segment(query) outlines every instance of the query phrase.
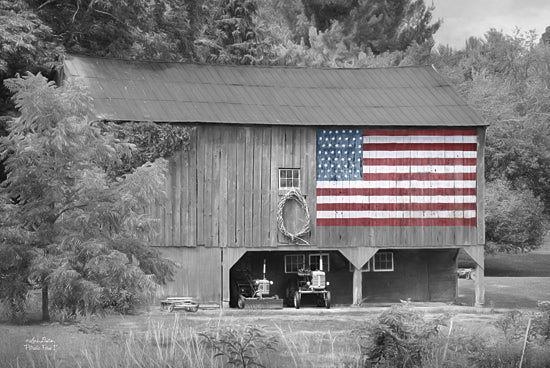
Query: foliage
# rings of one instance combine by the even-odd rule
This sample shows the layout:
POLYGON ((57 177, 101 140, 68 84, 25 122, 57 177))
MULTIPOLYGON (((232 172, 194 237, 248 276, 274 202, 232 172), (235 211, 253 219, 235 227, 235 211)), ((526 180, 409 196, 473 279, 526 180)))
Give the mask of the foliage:
MULTIPOLYGON (((48 26, 33 12, 27 8, 22 0, 0 0, 0 81, 17 73, 22 73, 29 70, 35 72, 39 71, 48 72, 63 49, 56 44, 56 39, 52 29, 48 26)), ((9 92, 1 85, 0 90, 0 116, 12 107, 9 101, 9 92)))
POLYGON ((131 155, 123 156, 119 162, 112 162, 110 167, 104 167, 108 174, 112 177, 122 176, 147 163, 152 162, 159 158, 167 159, 177 151, 187 149, 190 140, 191 128, 182 125, 162 124, 157 124, 150 122, 127 122, 123 123, 111 122, 107 122, 104 126, 104 131, 114 135, 115 139, 133 144, 135 148, 131 155))
MULTIPOLYGON (((404 51, 414 43, 421 44, 430 39, 435 32, 440 28, 441 20, 431 24, 433 6, 427 8, 423 0, 398 0, 384 1, 380 0, 370 1, 342 0, 335 1, 321 0, 302 0, 303 6, 303 13, 315 28, 321 31, 329 30, 335 21, 343 24, 345 44, 353 43, 364 49, 369 49, 375 54, 380 54, 389 51, 404 51)), ((292 25, 299 23, 295 21, 290 23, 291 28, 297 28, 292 25)))
POLYGON ((250 367, 265 367, 259 363, 261 351, 263 355, 268 350, 275 350, 278 342, 276 337, 265 333, 264 329, 260 327, 248 325, 240 328, 228 327, 220 331, 201 333, 204 343, 216 353, 215 356, 224 357, 224 366, 245 368, 250 367))
POLYGON ((512 189, 508 183, 502 180, 496 180, 486 184, 486 235, 489 249, 508 252, 527 251, 539 247, 546 232, 544 224, 543 205, 528 189, 518 190, 512 189))
POLYGON ((538 336, 539 336, 546 342, 550 341, 550 301, 539 301, 537 304, 539 314, 535 317, 533 325, 533 329, 538 336))
POLYGON ((201 34, 195 41, 197 56, 200 61, 227 64, 264 64, 269 62, 272 46, 269 42, 269 38, 262 34, 266 32, 256 25, 254 19, 259 6, 255 0, 223 0, 214 6, 211 13, 201 34))
POLYGON ((429 351, 434 348, 435 342, 441 327, 445 322, 445 317, 441 316, 433 320, 427 321, 422 313, 406 305, 398 305, 386 310, 378 317, 377 321, 355 331, 359 339, 363 356, 369 364, 392 367, 421 367, 429 351))
MULTIPOLYGON (((0 192, 1 197, 9 201, 1 229, 1 251, 8 256, 3 265, 11 274, 23 270, 23 286, 10 292, 24 300, 23 292, 33 285, 49 288, 52 306, 71 315, 98 312, 108 307, 125 313, 140 300, 155 291, 156 285, 171 277, 172 263, 162 259, 149 245, 154 239, 154 220, 143 214, 159 197, 165 178, 166 161, 162 159, 141 166, 125 176, 111 179, 105 169, 121 162, 121 157, 131 156, 135 148, 132 144, 119 140, 103 129, 100 123, 87 121, 88 98, 80 87, 70 82, 58 89, 42 76, 30 74, 24 77, 9 80, 5 83, 15 95, 14 99, 21 116, 8 124, 9 136, 1 138, 0 155, 4 158, 8 176, 0 192)), ((4 301, 10 294, 3 293, 1 297, 4 301)))
POLYGON ((39 17, 52 28, 55 34, 61 36, 61 42, 69 52, 91 54, 97 56, 105 56, 162 60, 181 60, 192 56, 193 28, 197 23, 189 19, 190 15, 194 15, 196 10, 194 1, 189 7, 183 0, 130 0, 126 1, 106 0, 81 0, 77 1, 67 0, 26 0, 39 17))

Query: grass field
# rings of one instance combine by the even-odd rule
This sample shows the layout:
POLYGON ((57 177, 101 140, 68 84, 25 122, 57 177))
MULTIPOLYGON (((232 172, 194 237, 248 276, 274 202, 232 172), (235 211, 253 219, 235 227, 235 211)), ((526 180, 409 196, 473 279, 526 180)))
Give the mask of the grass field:
MULTIPOLYGON (((173 313, 161 312, 157 309, 131 316, 112 316, 83 319, 70 324, 53 323, 21 326, 0 325, 0 367, 4 368, 134 368, 209 368, 244 367, 240 363, 230 364, 227 358, 218 356, 205 345, 200 333, 205 332, 222 342, 227 331, 238 332, 228 342, 235 346, 245 346, 244 352, 255 362, 269 368, 289 367, 302 368, 365 368, 359 335, 373 329, 373 325, 366 327, 366 323, 380 323, 379 318, 388 308, 366 308, 334 308, 330 310, 315 308, 272 310, 200 310, 196 313, 177 312, 173 313), (257 326, 261 332, 250 340, 240 338, 248 326, 257 326), (267 338, 274 338, 270 348, 258 349, 267 338)), ((470 308, 445 306, 426 308, 414 305, 406 307, 424 314, 424 321, 432 321, 445 312, 447 316, 437 335, 433 339, 421 340, 407 346, 421 349, 423 355, 422 364, 406 365, 411 368, 443 368, 516 367, 521 354, 521 342, 507 340, 497 323, 506 319, 507 314, 470 308), (495 359, 505 365, 493 365, 495 359)), ((531 342, 522 368, 547 368, 550 364, 550 345, 531 342)), ((514 326, 508 325, 508 331, 523 333, 527 320, 531 316, 530 312, 514 320, 514 326)), ((379 367, 387 368, 396 366, 389 363, 379 367)))
MULTIPOLYGON (((550 278, 542 277, 485 277, 485 284, 486 291, 485 296, 485 307, 494 308, 529 309, 534 309, 537 305, 537 301, 550 300, 550 278)), ((472 306, 474 302, 474 280, 459 279, 459 295, 457 299, 458 304, 472 306)))
MULTIPOLYGON (((360 346, 352 331, 379 316, 384 308, 336 308, 328 310, 313 308, 287 309, 280 311, 254 311, 232 310, 222 312, 202 310, 196 313, 179 312, 170 314, 160 312, 156 310, 136 316, 110 316, 104 319, 88 319, 77 323, 64 325, 58 323, 21 326, 6 325, 0 326, 0 355, 3 359, 0 367, 46 367, 50 368, 79 367, 158 367, 182 367, 225 367, 221 360, 206 352, 196 341, 198 331, 222 331, 225 327, 237 328, 248 325, 259 326, 278 341, 276 351, 264 351, 259 359, 268 367, 360 367, 360 346), (36 341, 48 341, 47 346, 56 345, 55 350, 27 350, 34 337, 36 341), (183 360, 179 362, 170 360, 176 356, 183 360)), ((498 318, 499 314, 480 314, 456 313, 454 317, 454 331, 484 330, 488 335, 494 328, 491 324, 498 318)))
MULTIPOLYGON (((491 277, 550 277, 550 252, 533 252, 529 253, 507 254, 497 253, 499 254, 487 254, 485 257, 485 275, 491 277)), ((475 267, 474 263, 468 256, 461 252, 459 256, 459 267, 475 267)))

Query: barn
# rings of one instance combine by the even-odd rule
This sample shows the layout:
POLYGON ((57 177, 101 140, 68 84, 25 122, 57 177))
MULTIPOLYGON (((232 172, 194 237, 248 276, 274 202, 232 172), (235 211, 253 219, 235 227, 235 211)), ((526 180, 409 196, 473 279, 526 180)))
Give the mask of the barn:
POLYGON ((193 127, 190 148, 171 157, 166 187, 168 198, 164 205, 154 210, 161 223, 157 246, 164 255, 179 264, 175 279, 164 288, 165 295, 187 295, 225 307, 236 303, 232 285, 240 272, 262 276, 273 281, 272 292, 287 298, 300 269, 322 267, 330 284, 333 304, 352 305, 408 299, 415 301, 453 301, 457 296, 457 255, 461 248, 476 262, 475 305, 484 304, 484 168, 485 122, 432 66, 358 69, 216 65, 150 62, 70 56, 64 62, 63 77, 80 81, 88 87, 96 118, 114 121, 151 121, 163 124, 182 124, 193 127))

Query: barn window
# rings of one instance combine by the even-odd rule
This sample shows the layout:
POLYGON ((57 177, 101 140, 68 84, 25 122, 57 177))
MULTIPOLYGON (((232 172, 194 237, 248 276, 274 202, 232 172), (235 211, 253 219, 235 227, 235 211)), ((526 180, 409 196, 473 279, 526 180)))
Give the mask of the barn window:
POLYGON ((283 168, 279 170, 279 189, 289 189, 300 188, 300 169, 294 168, 283 168))
POLYGON ((329 255, 327 254, 310 254, 309 257, 309 266, 311 270, 319 270, 320 268, 320 259, 322 256, 323 266, 323 271, 329 272, 330 268, 329 259, 329 255))
MULTIPOLYGON (((365 265, 361 268, 361 272, 369 272, 370 270, 370 261, 371 260, 367 261, 365 265)), ((349 264, 349 270, 350 272, 354 272, 355 267, 354 266, 350 261, 349 264)))
POLYGON ((291 255, 285 255, 284 262, 285 269, 285 273, 297 273, 299 269, 303 269, 305 266, 305 256, 302 254, 293 254, 291 255))
POLYGON ((394 271, 394 267, 393 252, 377 252, 374 257, 373 268, 374 272, 387 272, 394 271))

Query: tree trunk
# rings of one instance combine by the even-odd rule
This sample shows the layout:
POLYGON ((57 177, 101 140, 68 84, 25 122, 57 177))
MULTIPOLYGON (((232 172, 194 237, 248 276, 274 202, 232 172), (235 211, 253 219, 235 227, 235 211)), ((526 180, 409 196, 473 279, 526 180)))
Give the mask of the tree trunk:
POLYGON ((48 304, 49 304, 48 295, 48 287, 45 283, 42 287, 42 321, 48 321, 50 320, 48 304))

